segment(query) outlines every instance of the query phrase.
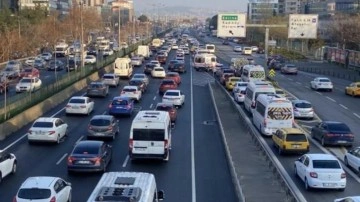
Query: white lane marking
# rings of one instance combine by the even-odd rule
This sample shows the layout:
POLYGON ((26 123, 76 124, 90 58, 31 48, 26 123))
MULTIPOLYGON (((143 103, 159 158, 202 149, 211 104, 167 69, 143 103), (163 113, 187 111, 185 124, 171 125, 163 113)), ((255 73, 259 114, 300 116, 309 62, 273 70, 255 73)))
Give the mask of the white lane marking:
POLYGON ((293 79, 291 78, 287 78, 288 80, 293 81, 293 79))
POLYGON ((192 202, 196 202, 196 188, 195 171, 195 163, 194 138, 194 113, 193 106, 194 108, 193 101, 193 68, 191 68, 190 75, 190 84, 191 102, 191 142, 191 172, 192 196, 192 202))
POLYGON ((6 150, 10 148, 16 144, 18 142, 24 138, 27 137, 27 134, 25 134, 13 142, 3 149, 4 150, 6 150))
POLYGON ((310 89, 310 87, 306 86, 305 87, 305 88, 310 89))
POLYGON ((322 95, 322 93, 316 91, 317 94, 322 95))
POLYGON ((296 82, 297 84, 302 85, 302 83, 298 82, 296 82))
POLYGON ((152 103, 150 106, 150 110, 153 106, 153 105, 152 103))
POLYGON ((333 102, 337 102, 335 100, 327 96, 325 97, 333 102))
POLYGON ((339 104, 342 108, 347 109, 349 108, 341 104, 339 104))
POLYGON ((68 153, 65 153, 56 163, 56 165, 59 165, 63 159, 67 157, 68 153))
POLYGON ((156 96, 154 96, 153 100, 156 100, 156 96))
POLYGON ((80 137, 76 142, 76 144, 81 141, 84 137, 85 136, 80 136, 80 137))
POLYGON ((360 115, 356 114, 358 113, 352 113, 358 118, 360 118, 360 115))
POLYGON ((127 155, 122 165, 123 169, 124 168, 126 167, 129 160, 129 155, 127 155))
POLYGON ((108 112, 106 111, 104 111, 103 114, 104 115, 108 112))

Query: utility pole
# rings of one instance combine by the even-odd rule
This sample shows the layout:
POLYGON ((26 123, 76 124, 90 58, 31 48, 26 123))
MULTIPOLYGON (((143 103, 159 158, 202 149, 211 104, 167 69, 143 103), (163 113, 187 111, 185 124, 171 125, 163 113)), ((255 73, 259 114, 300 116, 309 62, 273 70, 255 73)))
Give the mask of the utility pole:
POLYGON ((121 31, 120 33, 121 27, 121 8, 122 7, 118 6, 118 45, 120 48, 121 40, 121 31))
POLYGON ((135 26, 135 17, 134 15, 132 20, 133 26, 133 38, 136 39, 135 35, 136 35, 135 31, 136 33, 135 26))
POLYGON ((81 29, 81 40, 80 38, 81 42, 80 41, 81 45, 80 54, 81 56, 80 55, 81 64, 81 70, 79 71, 84 72, 84 38, 83 34, 84 36, 83 30, 84 32, 83 23, 83 2, 80 2, 80 13, 81 29))

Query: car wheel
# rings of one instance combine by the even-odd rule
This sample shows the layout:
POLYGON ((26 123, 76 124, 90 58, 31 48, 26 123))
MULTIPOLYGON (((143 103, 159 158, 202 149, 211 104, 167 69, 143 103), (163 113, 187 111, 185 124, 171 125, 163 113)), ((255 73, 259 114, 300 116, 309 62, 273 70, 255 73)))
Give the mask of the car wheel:
POLYGON ((308 183, 307 179, 305 177, 305 183, 304 181, 305 185, 305 189, 307 190, 310 190, 311 188, 308 183))
POLYGON ((2 181, 2 173, 0 171, 0 185, 2 181))
POLYGON ((112 140, 115 140, 116 136, 116 131, 112 136, 112 140))
POLYGON ((67 202, 71 202, 72 200, 72 195, 70 191, 67 202))
POLYGON ((326 146, 325 139, 323 136, 321 139, 321 144, 322 146, 326 146))
POLYGON ((279 145, 278 150, 278 154, 281 155, 283 154, 283 151, 279 145))
POLYGON ((348 95, 347 90, 345 90, 345 95, 348 95))
POLYGON ((16 160, 13 164, 11 173, 14 174, 16 173, 17 169, 17 163, 16 160))
POLYGON ((60 144, 60 134, 59 136, 58 134, 56 143, 59 144, 60 144))
POLYGON ((298 177, 296 165, 294 165, 294 173, 295 177, 298 177))
POLYGON ((352 91, 352 96, 355 97, 355 93, 353 92, 352 91))
POLYGON ((344 158, 344 164, 348 167, 349 167, 348 160, 346 156, 344 158))
POLYGON ((337 189, 341 192, 344 192, 345 190, 345 188, 344 188, 337 189))
POLYGON ((104 163, 103 167, 102 172, 105 173, 107 169, 107 165, 104 163))

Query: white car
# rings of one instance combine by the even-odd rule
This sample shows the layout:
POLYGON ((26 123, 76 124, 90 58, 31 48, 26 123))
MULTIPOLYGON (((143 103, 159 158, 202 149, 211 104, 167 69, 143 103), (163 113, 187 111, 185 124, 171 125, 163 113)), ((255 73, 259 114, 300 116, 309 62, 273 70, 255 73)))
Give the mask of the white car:
POLYGON ((360 147, 356 147, 356 148, 350 150, 346 153, 344 158, 344 162, 346 166, 350 167, 358 172, 359 175, 360 173, 360 147))
POLYGON ((35 77, 23 77, 16 86, 16 93, 27 92, 34 92, 39 89, 41 88, 42 82, 39 78, 35 77))
POLYGON ((175 59, 178 60, 185 60, 185 58, 184 54, 177 54, 175 59))
POLYGON ((315 78, 314 79, 314 80, 310 82, 310 85, 311 89, 318 90, 325 90, 332 91, 333 89, 333 85, 330 79, 325 77, 317 77, 315 78))
POLYGON ((151 72, 151 76, 154 78, 164 78, 166 77, 166 73, 164 68, 162 67, 154 67, 152 71, 151 72))
POLYGON ((185 53, 186 52, 182 49, 178 49, 176 52, 176 54, 180 54, 184 55, 185 53))
POLYGON ((162 98, 162 102, 164 103, 168 103, 172 104, 177 107, 182 107, 184 105, 185 101, 185 95, 179 90, 167 90, 164 94, 162 98))
POLYGON ((94 102, 91 98, 84 96, 75 96, 71 98, 70 99, 65 108, 65 112, 67 115, 70 114, 84 114, 88 115, 93 111, 94 107, 94 102))
POLYGON ((2 179, 9 175, 10 174, 12 174, 16 173, 17 167, 17 163, 16 156, 13 154, 6 151, 0 150, 0 184, 2 180, 2 179))
POLYGON ((133 79, 142 79, 147 86, 149 83, 149 79, 146 74, 138 73, 136 74, 134 74, 132 78, 133 79))
POLYGON ((104 74, 102 77, 102 81, 107 85, 109 86, 116 87, 118 86, 120 81, 119 77, 112 73, 107 73, 109 74, 104 74))
POLYGON ((180 47, 176 44, 172 44, 171 48, 172 50, 176 50, 180 47))
POLYGON ((29 143, 38 141, 39 142, 54 142, 58 144, 59 144, 61 139, 65 136, 67 135, 68 124, 63 121, 62 119, 53 117, 40 117, 33 123, 31 127, 28 131, 27 133, 28 141, 29 143))
POLYGON ((245 93, 247 86, 248 82, 236 82, 233 89, 234 100, 238 103, 243 103, 245 99, 245 93))
POLYGON ((141 66, 142 64, 142 59, 139 57, 132 57, 131 60, 131 65, 136 66, 141 66))
POLYGON ((87 55, 84 60, 84 63, 87 64, 95 64, 96 62, 96 57, 92 55, 87 55))
POLYGON ((72 190, 71 183, 67 182, 59 177, 43 176, 33 176, 35 177, 30 177, 25 180, 21 185, 13 201, 20 202, 56 202, 67 202, 71 201, 72 197, 72 190))
POLYGON ((346 187, 346 174, 341 165, 340 161, 334 156, 330 154, 305 154, 295 161, 294 168, 294 172, 296 176, 297 176, 304 182, 306 191, 312 188, 333 189, 337 189, 341 191, 344 191, 346 187))
POLYGON ((233 51, 236 52, 242 52, 242 47, 240 46, 234 46, 233 51))
POLYGON ((334 202, 360 202, 360 196, 350 196, 348 197, 336 199, 335 198, 334 202))
POLYGON ((114 54, 114 51, 111 49, 106 49, 104 50, 103 51, 103 56, 109 56, 114 54))
POLYGON ((36 58, 35 57, 32 57, 28 58, 26 61, 25 59, 25 64, 28 65, 33 66, 35 62, 36 58))
POLYGON ((160 62, 157 60, 151 60, 150 63, 155 65, 159 67, 161 66, 160 62))
POLYGON ((252 51, 255 52, 259 51, 259 48, 256 46, 251 46, 252 51))
POLYGON ((42 58, 46 61, 48 61, 52 59, 52 54, 48 52, 44 53, 41 54, 41 58, 42 58))
POLYGON ((141 88, 140 90, 138 86, 124 86, 121 92, 121 96, 129 97, 130 98, 137 101, 138 102, 140 101, 142 97, 142 93, 141 88))

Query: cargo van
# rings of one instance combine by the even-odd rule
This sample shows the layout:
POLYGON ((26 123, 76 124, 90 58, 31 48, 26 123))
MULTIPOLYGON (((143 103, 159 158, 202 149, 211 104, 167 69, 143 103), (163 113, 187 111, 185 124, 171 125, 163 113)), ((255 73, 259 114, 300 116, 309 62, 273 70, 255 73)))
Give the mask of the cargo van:
POLYGON ((265 72, 264 67, 263 67, 259 65, 244 65, 242 69, 241 79, 246 82, 263 81, 266 79, 266 75, 265 72))
POLYGON ((136 172, 108 172, 103 174, 87 201, 88 202, 93 202, 102 201, 107 202, 114 201, 143 202, 158 202, 164 200, 164 192, 157 189, 156 181, 154 175, 150 173, 136 172))
POLYGON ((292 102, 286 98, 276 95, 270 95, 262 94, 257 97, 256 101, 256 105, 253 114, 253 123, 260 133, 267 136, 271 136, 275 133, 277 129, 289 128, 293 128, 294 118, 292 102))
POLYGON ((133 72, 133 68, 131 64, 131 59, 129 58, 117 58, 114 63, 114 74, 118 76, 119 77, 123 77, 130 78, 132 76, 133 72))
POLYGON ((142 56, 147 60, 151 57, 151 53, 149 47, 150 46, 144 45, 140 45, 139 47, 138 45, 137 54, 137 55, 141 55, 142 56))
POLYGON ((255 109, 256 103, 256 98, 261 94, 276 94, 276 90, 275 89, 269 82, 265 81, 257 81, 253 82, 249 82, 247 87, 246 90, 244 104, 244 108, 251 114, 252 114, 254 109, 255 109))
POLYGON ((133 120, 130 131, 129 144, 129 156, 131 160, 144 158, 157 159, 161 159, 168 162, 171 146, 171 120, 168 112, 164 111, 149 111, 145 110, 143 111, 139 111, 135 118, 133 120))
POLYGON ((211 54, 196 54, 194 58, 193 66, 196 71, 209 71, 215 69, 217 63, 216 59, 217 59, 215 55, 211 54))
POLYGON ((155 47, 155 48, 159 48, 162 44, 162 41, 160 39, 156 38, 154 40, 153 38, 151 45, 155 47))
POLYGON ((207 50, 211 53, 215 53, 215 45, 213 44, 206 44, 205 47, 206 51, 207 50))

